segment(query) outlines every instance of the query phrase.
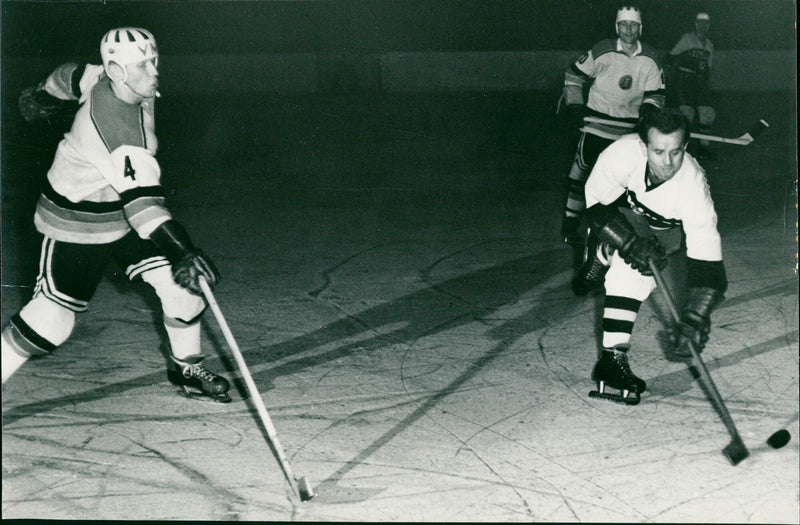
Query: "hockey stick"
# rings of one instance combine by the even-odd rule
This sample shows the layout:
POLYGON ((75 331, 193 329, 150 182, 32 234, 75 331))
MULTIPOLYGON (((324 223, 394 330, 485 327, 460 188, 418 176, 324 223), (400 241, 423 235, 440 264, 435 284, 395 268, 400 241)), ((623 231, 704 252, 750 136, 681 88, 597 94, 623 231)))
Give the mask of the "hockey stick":
MULTIPOLYGON (((765 120, 761 119, 753 125, 749 131, 739 137, 733 138, 729 138, 693 132, 690 135, 691 138, 744 146, 751 144, 757 136, 763 133, 770 126, 765 120)), ((619 128, 632 129, 637 125, 633 123, 610 120, 592 116, 586 116, 583 121, 612 126, 619 128)))
MULTIPOLYGON (((719 410, 719 414, 731 437, 731 442, 723 449, 723 453, 734 466, 749 456, 749 453, 739 434, 731 416, 727 408, 693 342, 689 340, 688 345, 695 364, 714 402, 719 410)), ((658 285, 662 292, 675 323, 680 323, 680 317, 670 292, 653 260, 649 259, 649 266, 658 285)))
POLYGON ((275 429, 261 397, 252 378, 238 346, 205 278, 201 275, 198 279, 202 291, 214 315, 235 358, 243 378, 248 388, 251 399, 255 405, 258 414, 276 453, 283 472, 294 494, 302 501, 307 501, 313 497, 313 492, 307 480, 303 477, 296 479, 293 474, 290 464, 281 446, 275 429))

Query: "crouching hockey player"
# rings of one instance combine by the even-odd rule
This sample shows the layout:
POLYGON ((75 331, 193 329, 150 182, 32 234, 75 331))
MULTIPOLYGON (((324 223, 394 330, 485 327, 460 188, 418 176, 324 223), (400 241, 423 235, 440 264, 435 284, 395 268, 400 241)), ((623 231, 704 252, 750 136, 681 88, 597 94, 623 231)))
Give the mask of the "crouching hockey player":
POLYGON ((687 267, 688 298, 682 312, 681 320, 671 337, 672 352, 679 357, 689 357, 688 341, 692 341, 700 352, 706 344, 710 330, 710 314, 723 298, 727 285, 715 210, 703 169, 685 150, 689 136, 689 121, 677 110, 656 110, 645 115, 640 122, 638 133, 625 136, 610 145, 600 156, 586 184, 587 215, 590 225, 585 261, 573 282, 573 289, 578 296, 603 287, 605 291, 601 356, 594 368, 593 377, 599 387, 589 395, 627 404, 638 404, 647 383, 632 372, 628 360, 632 330, 641 304, 657 286, 648 263, 652 260, 659 269, 666 267, 667 255, 679 251, 685 236, 687 267), (608 387, 619 392, 605 392, 608 387))
POLYGON ((140 279, 149 284, 160 299, 165 329, 169 340, 168 378, 188 392, 223 402, 230 401, 228 380, 207 370, 202 363, 200 318, 206 307, 197 282, 202 275, 212 286, 219 281, 219 273, 207 255, 193 245, 186 231, 165 206, 159 166, 155 158, 157 140, 154 131, 154 103, 158 93, 158 50, 151 32, 138 28, 118 28, 107 32, 100 42, 101 65, 62 64, 36 88, 23 91, 19 106, 26 120, 46 119, 68 99, 81 102, 70 130, 59 144, 35 211, 34 224, 44 237, 41 251, 40 266, 33 297, 10 321, 2 332, 2 384, 30 358, 49 354, 70 337, 78 313, 85 311, 104 273, 105 266, 113 259, 121 264, 130 280, 140 279))

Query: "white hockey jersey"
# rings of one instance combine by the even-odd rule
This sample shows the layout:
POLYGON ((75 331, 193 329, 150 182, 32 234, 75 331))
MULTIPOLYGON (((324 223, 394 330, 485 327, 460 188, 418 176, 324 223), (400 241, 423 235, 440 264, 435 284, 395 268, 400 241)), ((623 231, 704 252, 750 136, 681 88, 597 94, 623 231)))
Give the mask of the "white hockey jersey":
MULTIPOLYGON (((583 104, 603 118, 633 122, 639 117, 639 109, 642 104, 647 103, 660 107, 665 107, 665 88, 662 70, 656 56, 655 50, 646 44, 637 41, 637 49, 632 56, 626 54, 619 39, 607 39, 599 42, 567 69, 564 80, 564 97, 566 104, 583 104), (584 101, 584 86, 590 83, 587 100, 584 101)), ((608 139, 613 140, 626 133, 619 128, 595 123, 587 123, 582 130, 608 139)))
POLYGON ((141 238, 147 238, 156 227, 172 217, 164 205, 164 196, 160 181, 160 168, 154 156, 157 150, 157 141, 154 130, 154 101, 150 98, 139 104, 130 105, 114 95, 110 79, 105 75, 102 66, 90 65, 79 67, 75 64, 64 64, 55 70, 42 85, 52 95, 65 100, 79 100, 80 105, 71 128, 59 144, 34 216, 34 224, 42 234, 59 241, 86 244, 108 243, 120 239, 133 228, 141 238))
POLYGON ((670 180, 654 187, 649 187, 646 180, 647 157, 640 139, 635 133, 621 138, 607 147, 600 155, 585 185, 587 208, 599 203, 608 206, 623 195, 633 211, 644 216, 654 229, 682 226, 686 236, 687 257, 703 261, 722 261, 721 238, 717 228, 717 216, 704 171, 690 154, 686 154, 681 168, 670 180))

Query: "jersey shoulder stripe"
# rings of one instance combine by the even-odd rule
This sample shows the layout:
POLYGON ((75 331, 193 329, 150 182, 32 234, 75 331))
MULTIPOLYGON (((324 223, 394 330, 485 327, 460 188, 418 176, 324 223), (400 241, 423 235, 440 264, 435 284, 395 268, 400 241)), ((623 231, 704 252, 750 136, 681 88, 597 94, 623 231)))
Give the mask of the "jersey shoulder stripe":
POLYGON ((82 64, 77 67, 72 73, 71 78, 71 87, 73 95, 77 98, 80 99, 82 92, 80 85, 80 82, 85 72, 86 68, 86 64, 82 64))
POLYGON ((599 57, 607 53, 613 52, 617 51, 617 39, 605 39, 596 43, 591 49, 591 54, 595 60, 599 57))
POLYGON ((640 56, 645 56, 651 58, 656 64, 660 68, 661 66, 658 53, 656 49, 650 45, 646 43, 642 42, 641 45, 641 51, 640 56))
POLYGON ((101 139, 110 153, 124 145, 146 148, 146 137, 141 106, 128 104, 117 98, 112 91, 111 81, 105 75, 91 90, 91 119, 101 139))

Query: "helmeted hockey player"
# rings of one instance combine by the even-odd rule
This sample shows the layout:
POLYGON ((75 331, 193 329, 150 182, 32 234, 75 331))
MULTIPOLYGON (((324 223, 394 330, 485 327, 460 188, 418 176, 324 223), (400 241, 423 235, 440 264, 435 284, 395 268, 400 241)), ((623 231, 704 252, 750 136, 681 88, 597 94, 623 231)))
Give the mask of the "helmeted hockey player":
POLYGON ((68 339, 76 321, 76 313, 85 311, 111 259, 121 264, 130 280, 141 279, 153 288, 161 302, 164 324, 169 340, 168 378, 190 393, 204 395, 218 401, 228 401, 229 381, 207 370, 201 362, 200 318, 206 307, 197 283, 201 275, 213 286, 220 276, 209 257, 193 245, 186 231, 165 206, 159 165, 155 158, 158 143, 154 131, 154 105, 158 92, 158 49, 153 35, 145 29, 128 27, 109 30, 100 41, 101 65, 62 64, 36 88, 23 91, 19 105, 26 120, 45 118, 67 99, 81 102, 70 130, 59 144, 35 211, 34 224, 43 235, 39 271, 33 296, 2 330, 2 383, 31 357, 48 355, 68 339))
POLYGON ((600 152, 618 137, 629 132, 620 128, 591 122, 584 122, 584 117, 591 115, 605 119, 623 122, 635 122, 641 114, 651 109, 664 107, 664 81, 655 49, 640 41, 642 29, 641 11, 636 7, 624 6, 617 11, 615 25, 618 38, 602 40, 570 66, 565 73, 563 97, 567 110, 581 131, 577 152, 568 176, 569 186, 561 232, 565 243, 582 246, 581 218, 586 206, 584 195, 584 184, 600 152), (588 97, 584 100, 584 87, 589 84, 588 97))
MULTIPOLYGON (((674 92, 681 112, 685 114, 693 126, 702 133, 709 134, 716 117, 711 92, 711 70, 713 62, 714 45, 708 36, 711 23, 709 13, 699 12, 694 19, 695 30, 684 34, 665 58, 665 64, 676 70, 674 75, 670 75, 670 93, 674 92)), ((702 141, 697 153, 701 157, 709 157, 708 141, 702 141)))
POLYGON ((586 184, 587 217, 590 224, 586 262, 574 280, 575 290, 579 295, 604 285, 605 291, 601 356, 593 372, 599 390, 591 394, 630 404, 637 404, 647 384, 631 372, 627 355, 633 328, 640 306, 656 286, 649 265, 651 258, 658 268, 665 267, 668 254, 678 252, 685 235, 687 266, 688 298, 672 340, 672 351, 676 356, 689 357, 688 340, 693 341, 699 352, 705 347, 710 329, 710 314, 722 299, 727 287, 727 279, 722 258, 721 239, 717 229, 717 217, 704 172, 693 157, 685 152, 689 134, 689 121, 677 109, 651 111, 642 117, 638 133, 622 137, 601 153, 586 184), (618 390, 620 394, 605 392, 606 386, 618 390))

